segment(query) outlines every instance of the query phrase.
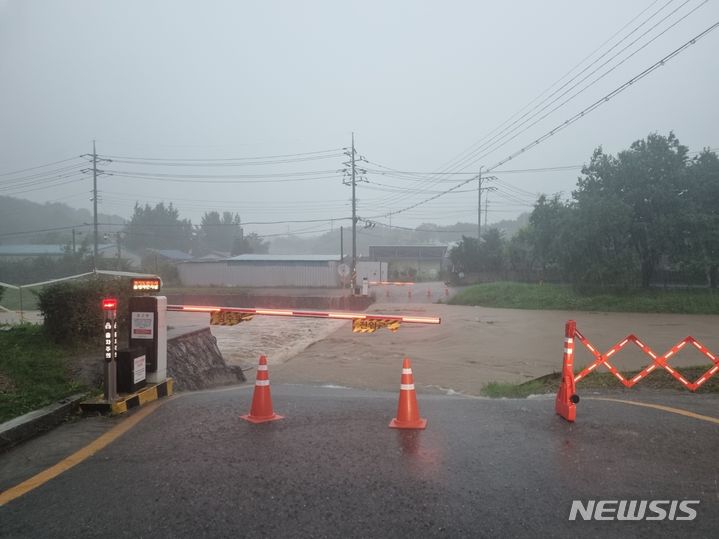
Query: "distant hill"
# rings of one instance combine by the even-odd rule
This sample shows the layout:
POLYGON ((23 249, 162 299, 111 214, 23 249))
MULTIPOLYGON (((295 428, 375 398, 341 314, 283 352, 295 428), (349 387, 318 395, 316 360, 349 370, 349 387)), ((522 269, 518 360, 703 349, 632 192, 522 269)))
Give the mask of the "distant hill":
MULTIPOLYGON (((92 215, 90 211, 83 209, 75 209, 65 204, 59 203, 48 203, 42 204, 19 198, 0 196, 0 244, 63 244, 71 242, 72 234, 71 229, 63 230, 50 230, 65 227, 76 227, 77 241, 80 242, 92 228, 83 223, 92 224, 92 215), (45 231, 28 234, 29 231, 45 231)), ((98 214, 98 221, 104 223, 124 223, 124 219, 116 215, 98 214)), ((117 227, 99 227, 99 233, 109 232, 117 229, 117 227)))
MULTIPOLYGON (((458 223, 452 225, 442 226, 426 222, 415 229, 377 226, 368 228, 361 224, 357 231, 357 254, 368 255, 370 245, 398 245, 447 244, 461 240, 462 235, 476 237, 477 223, 458 223)), ((351 255, 351 226, 347 225, 344 229, 344 242, 340 238, 340 231, 337 227, 333 231, 317 236, 306 237, 300 236, 283 236, 273 239, 270 246, 270 254, 318 254, 339 253, 341 243, 343 243, 345 256, 351 255)), ((486 228, 498 228, 506 239, 510 238, 529 222, 529 213, 523 213, 515 220, 505 220, 490 224, 486 228)))

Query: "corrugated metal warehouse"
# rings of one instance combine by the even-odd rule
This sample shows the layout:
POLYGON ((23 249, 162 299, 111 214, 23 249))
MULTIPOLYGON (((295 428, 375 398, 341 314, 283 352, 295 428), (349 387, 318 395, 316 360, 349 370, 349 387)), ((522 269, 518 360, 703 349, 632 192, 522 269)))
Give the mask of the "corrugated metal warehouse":
MULTIPOLYGON (((250 287, 341 287, 342 279, 338 269, 341 262, 339 255, 285 255, 245 254, 226 259, 187 261, 177 265, 180 281, 185 286, 227 286, 250 287)), ((358 280, 365 276, 369 278, 386 271, 386 266, 376 263, 358 263, 358 280)))
POLYGON ((399 279, 409 279, 434 280, 440 278, 442 270, 447 261, 447 253, 448 247, 444 245, 407 245, 403 246, 369 246, 369 259, 387 263, 389 271, 388 278, 392 280, 399 279))

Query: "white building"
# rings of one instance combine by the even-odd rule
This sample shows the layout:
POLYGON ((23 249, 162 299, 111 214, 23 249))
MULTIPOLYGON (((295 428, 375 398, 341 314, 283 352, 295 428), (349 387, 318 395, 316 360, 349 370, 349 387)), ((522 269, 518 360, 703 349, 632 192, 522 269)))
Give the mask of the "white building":
MULTIPOLYGON (((181 262, 177 266, 180 280, 183 286, 225 286, 248 287, 292 287, 311 288, 315 287, 334 288, 343 286, 344 281, 340 271, 341 258, 337 255, 289 255, 246 254, 219 260, 202 260, 181 262)), ((386 266, 378 262, 357 262, 357 279, 359 284, 364 276, 371 280, 380 280, 381 276, 386 276, 386 266)))

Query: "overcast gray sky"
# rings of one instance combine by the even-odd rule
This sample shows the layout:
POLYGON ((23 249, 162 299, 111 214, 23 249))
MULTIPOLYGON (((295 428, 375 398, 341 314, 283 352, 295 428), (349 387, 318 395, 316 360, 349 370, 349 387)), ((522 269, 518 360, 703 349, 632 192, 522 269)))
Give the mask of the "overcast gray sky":
MULTIPOLYGON (((719 20, 718 2, 697 0, 498 2, 456 1, 127 1, 54 1, 0 0, 0 174, 87 154, 96 138, 98 153, 116 159, 102 168, 116 174, 100 178, 101 211, 130 217, 134 202, 174 201, 182 215, 198 223, 204 210, 237 211, 245 222, 338 219, 334 222, 246 225, 247 232, 322 232, 350 215, 349 188, 342 185, 342 148, 349 146, 352 131, 365 169, 411 171, 413 175, 369 173, 358 189, 360 216, 398 225, 476 221, 476 183, 409 210, 402 211, 472 176, 429 176, 422 173, 444 170, 469 173, 495 165, 636 75, 719 20), (226 159, 322 152, 293 158, 271 158, 249 167, 246 161, 176 161, 180 159, 226 159), (521 110, 513 130, 487 142, 485 136, 521 110), (456 159, 475 143, 478 151, 462 162, 456 159), (585 90, 542 120, 536 121, 586 86, 585 90), (549 104, 540 100, 522 109, 549 88, 549 104), (134 163, 122 162, 124 157, 141 158, 134 163), (151 159, 170 159, 161 166, 151 159)), ((511 170, 582 165, 599 144, 612 154, 654 131, 665 134, 672 130, 692 150, 719 146, 718 29, 590 114, 498 169, 511 170)), ((0 194, 89 208, 90 177, 79 176, 80 160, 0 177, 0 194)), ((489 222, 512 217, 529 208, 535 192, 571 192, 579 170, 496 174, 499 191, 489 194, 489 222)))

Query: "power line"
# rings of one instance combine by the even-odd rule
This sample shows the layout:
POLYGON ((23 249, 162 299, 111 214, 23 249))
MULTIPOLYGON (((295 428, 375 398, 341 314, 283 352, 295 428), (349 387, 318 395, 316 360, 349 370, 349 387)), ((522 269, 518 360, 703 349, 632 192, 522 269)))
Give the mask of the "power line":
POLYGON ((91 226, 85 223, 86 224, 80 224, 68 226, 57 227, 24 231, 20 231, 8 233, 4 233, 0 234, 0 237, 6 237, 28 235, 59 231, 70 230, 74 228, 79 228, 85 226, 91 226))
MULTIPOLYGON (((264 156, 244 157, 222 158, 164 158, 142 157, 102 155, 103 158, 116 159, 124 159, 148 161, 161 161, 184 162, 214 162, 235 161, 258 160, 265 159, 286 158, 306 156, 329 153, 329 152, 342 152, 345 148, 336 148, 332 149, 310 152, 264 156)), ((341 153, 336 154, 340 157, 341 153)))
POLYGON ((59 177, 47 182, 43 182, 41 186, 31 186, 28 188, 15 187, 11 188, 0 188, 0 191, 6 192, 9 191, 9 194, 5 196, 22 194, 59 186, 79 182, 84 180, 84 178, 72 178, 75 174, 65 177, 59 177), (71 178, 73 179, 65 179, 67 178, 71 178))
POLYGON ((24 172, 48 167, 54 165, 71 161, 80 158, 80 156, 76 156, 69 158, 44 164, 23 169, 17 170, 10 172, 0 173, 0 176, 6 176, 13 175, 24 172))
POLYGON ((40 173, 35 173, 30 175, 2 180, 0 182, 0 187, 9 187, 15 185, 21 185, 27 182, 39 182, 50 179, 60 175, 66 174, 70 172, 75 172, 79 171, 83 168, 84 164, 71 165, 73 166, 64 167, 40 173))
MULTIPOLYGON (((454 159, 448 162, 442 169, 446 171, 453 166, 457 167, 467 161, 468 157, 476 153, 476 147, 481 145, 488 138, 492 137, 497 130, 501 131, 508 129, 504 127, 514 117, 542 97, 545 93, 558 84, 568 76, 580 65, 587 59, 609 42, 625 28, 631 24, 656 3, 655 1, 647 8, 641 12, 587 57, 549 87, 530 103, 521 109, 502 124, 490 132, 477 142, 461 153, 454 159)), ((593 61, 588 67, 593 65, 614 48, 655 16, 674 0, 668 2, 631 32, 617 44, 599 58, 593 61)), ((427 183, 426 189, 442 180, 429 178, 423 183, 427 183)), ((528 112, 530 112, 535 109, 557 92, 560 88, 543 100, 528 112)), ((580 73, 571 78, 569 82, 577 78, 581 73, 580 73)), ((424 190, 420 188, 416 194, 421 194, 424 190)))
MULTIPOLYGON (((664 18, 605 62, 553 99, 549 101, 511 129, 491 139, 481 147, 476 150, 475 155, 468 157, 465 165, 469 167, 515 139, 583 93, 652 43, 668 31, 700 8, 704 6, 707 0, 702 3, 680 18, 630 54, 612 66, 593 80, 543 115, 539 115, 568 94, 634 44, 685 5, 692 0, 687 0, 664 18), (480 150, 484 150, 481 154, 477 155, 480 150)), ((524 115, 521 119, 528 115, 524 115)))
POLYGON ((334 153, 326 155, 298 158, 278 160, 231 162, 220 162, 208 161, 198 162, 156 161, 149 161, 114 158, 110 160, 115 163, 148 166, 179 167, 237 167, 252 166, 273 165, 293 163, 297 163, 342 157, 342 153, 334 153))
MULTIPOLYGON (((612 99, 632 85, 645 77, 668 62, 714 30, 719 26, 719 22, 716 22, 659 60, 612 91, 568 119, 556 126, 534 141, 503 159, 487 170, 493 172, 497 168, 541 143, 598 108, 612 99)), ((436 199, 460 188, 476 178, 472 178, 462 182, 447 190, 402 209, 391 212, 393 214, 402 213, 436 199)))
POLYGON ((108 173, 113 176, 132 179, 139 179, 145 181, 170 182, 181 183, 203 183, 226 184, 253 183, 277 183, 314 181, 332 179, 338 179, 337 171, 329 170, 323 175, 316 171, 312 171, 308 173, 272 174, 268 175, 187 175, 153 174, 135 173, 123 171, 121 172, 116 171, 108 173), (310 177, 296 177, 305 175, 306 174, 310 177))

